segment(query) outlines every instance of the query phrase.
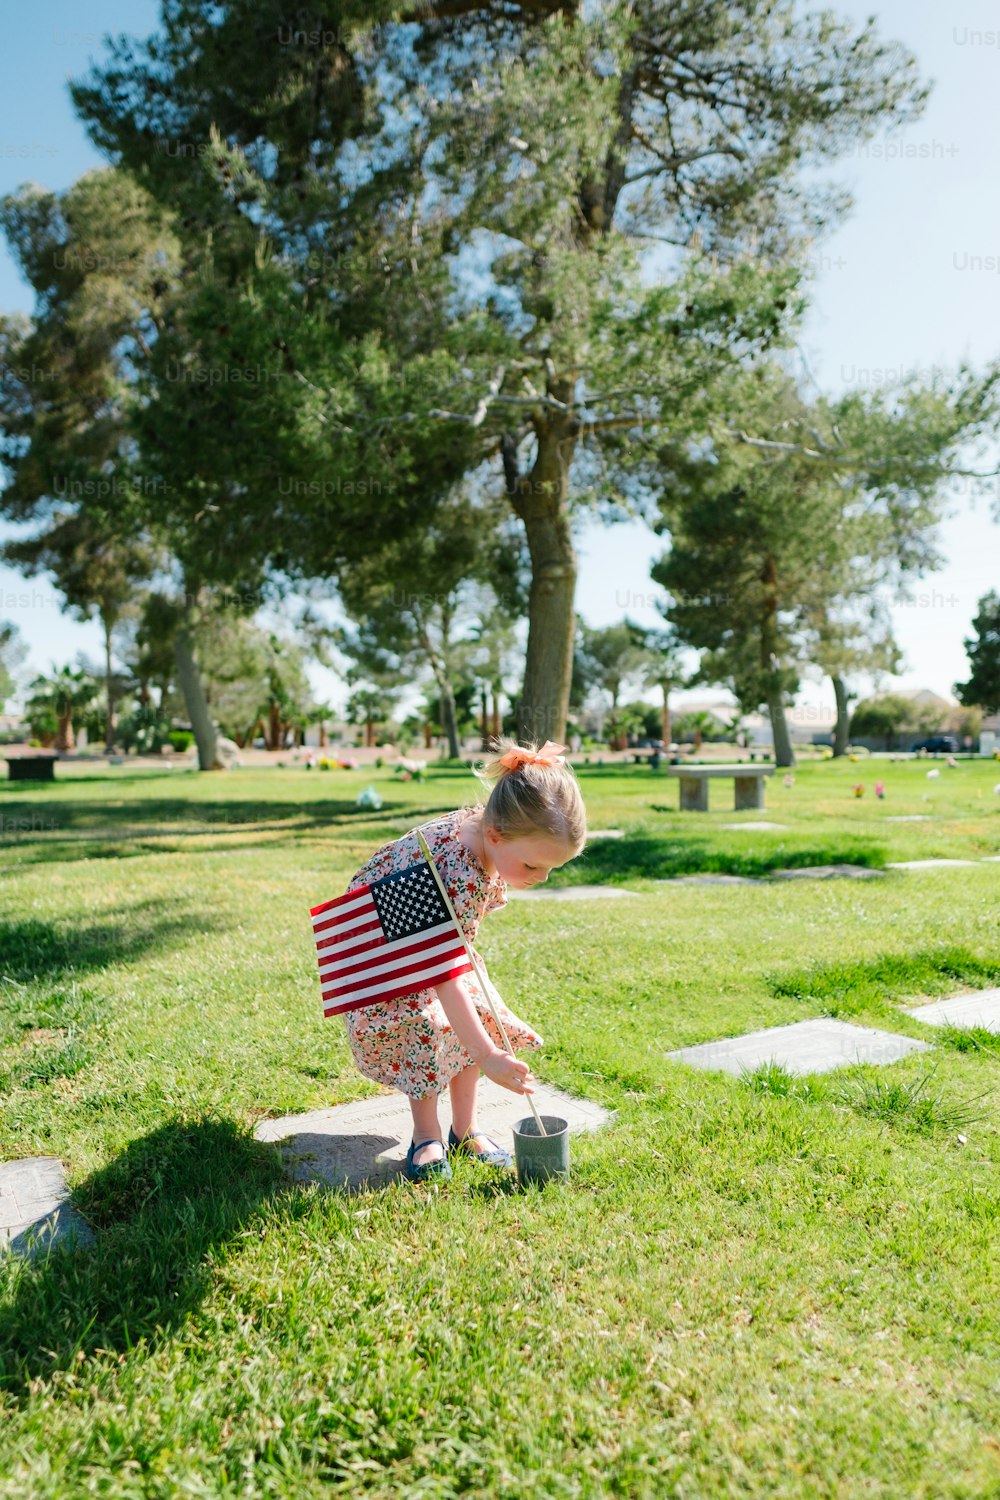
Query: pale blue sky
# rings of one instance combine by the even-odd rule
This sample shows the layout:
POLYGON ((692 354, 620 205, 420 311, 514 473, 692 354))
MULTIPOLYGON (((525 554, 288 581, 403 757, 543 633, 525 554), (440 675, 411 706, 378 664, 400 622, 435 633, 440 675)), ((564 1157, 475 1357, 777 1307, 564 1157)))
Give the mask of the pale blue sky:
MULTIPOLYGON (((832 395, 854 384, 877 385, 906 370, 953 366, 963 358, 980 365, 1000 354, 1000 195, 996 191, 995 160, 1000 137, 1000 14, 993 0, 883 0, 875 5, 835 0, 832 10, 859 23, 874 12, 883 35, 905 41, 934 85, 925 115, 907 131, 839 162, 831 175, 852 189, 856 209, 837 232, 816 246, 813 302, 802 340, 803 353, 819 386, 832 395)), ((126 31, 144 36, 157 27, 160 6, 152 0, 43 0, 19 11, 0 58, 0 194, 32 179, 58 191, 101 162, 72 111, 65 82, 103 54, 103 34, 126 31)), ((897 635, 907 662, 897 685, 947 692, 968 672, 963 645, 980 594, 1000 584, 1000 528, 991 514, 998 498, 975 500, 957 484, 939 537, 947 566, 915 585, 916 600, 894 609, 897 635)), ((607 624, 627 613, 650 624, 659 621, 648 565, 663 544, 640 524, 585 529, 581 537, 580 612, 593 624, 607 624)), ((99 655, 98 628, 66 620, 50 585, 0 568, 0 617, 17 622, 30 649, 29 667, 40 671, 81 651, 99 655)), ((31 297, 4 247, 0 245, 0 309, 30 311, 31 297)), ((833 705, 829 682, 804 683, 800 702, 833 705)), ((322 689, 335 703, 341 697, 337 684, 323 674, 322 689)))

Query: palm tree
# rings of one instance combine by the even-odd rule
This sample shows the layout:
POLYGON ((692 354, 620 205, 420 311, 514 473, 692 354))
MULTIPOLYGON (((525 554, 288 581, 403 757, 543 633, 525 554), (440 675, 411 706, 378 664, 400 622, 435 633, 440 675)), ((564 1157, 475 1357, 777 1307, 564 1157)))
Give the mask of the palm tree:
POLYGON ((73 670, 66 665, 57 670, 54 666, 49 677, 39 676, 30 685, 30 696, 27 706, 29 719, 33 711, 48 709, 55 714, 58 724, 55 747, 61 753, 70 753, 75 747, 73 718, 89 707, 97 693, 97 685, 91 676, 81 669, 73 670))
POLYGON ((363 724, 365 746, 370 747, 376 743, 376 728, 384 724, 392 714, 396 694, 387 689, 376 687, 361 687, 356 689, 348 700, 347 713, 350 722, 354 724, 363 724))
POLYGON ((693 733, 693 748, 695 752, 700 751, 704 737, 719 731, 719 722, 714 715, 703 710, 694 710, 683 713, 679 721, 679 729, 681 734, 693 733))

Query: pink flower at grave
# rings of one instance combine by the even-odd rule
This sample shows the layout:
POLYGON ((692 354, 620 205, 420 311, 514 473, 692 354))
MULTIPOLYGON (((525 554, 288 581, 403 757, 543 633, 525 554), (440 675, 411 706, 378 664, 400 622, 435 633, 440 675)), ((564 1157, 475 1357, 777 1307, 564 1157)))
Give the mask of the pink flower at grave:
POLYGON ((884 798, 885 792, 884 782, 878 781, 875 785, 875 794, 877 798, 884 798))

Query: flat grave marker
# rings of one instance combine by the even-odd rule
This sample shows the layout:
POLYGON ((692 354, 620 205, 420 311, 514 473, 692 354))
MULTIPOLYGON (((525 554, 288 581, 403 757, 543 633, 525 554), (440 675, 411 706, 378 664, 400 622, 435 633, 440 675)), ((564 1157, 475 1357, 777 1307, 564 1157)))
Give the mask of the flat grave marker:
POLYGON ((721 826, 726 830, 749 831, 767 831, 784 829, 787 825, 768 821, 759 821, 752 821, 725 823, 721 826))
MULTIPOLYGON (((412 1116, 405 1096, 394 1092, 318 1111, 259 1122, 254 1131, 256 1139, 277 1144, 288 1174, 297 1182, 315 1181, 346 1189, 386 1185, 400 1176, 412 1133, 412 1116)), ((512 1151, 512 1126, 531 1112, 526 1099, 483 1079, 480 1086, 478 1117, 480 1128, 512 1151)), ((532 1097, 540 1113, 557 1115, 568 1121, 571 1133, 596 1130, 610 1119, 609 1111, 590 1101, 576 1098, 539 1083, 532 1097)), ((446 1098, 442 1100, 441 1116, 443 1139, 447 1141, 449 1122, 446 1098)))
POLYGON ((579 885, 549 890, 507 888, 507 896, 520 899, 578 901, 593 899, 614 899, 630 897, 635 898, 639 893, 612 886, 592 885, 579 885))
POLYGON ((980 861, 962 859, 942 858, 928 858, 894 862, 887 862, 887 868, 913 870, 944 868, 971 867, 975 865, 980 861))
POLYGON ((907 1008, 905 1013, 916 1020, 935 1026, 949 1025, 969 1028, 974 1027, 1000 1034, 1000 987, 952 996, 942 1000, 907 1008))
POLYGON ((34 1157, 0 1163, 0 1251, 5 1249, 14 1254, 33 1257, 56 1245, 90 1246, 94 1241, 93 1230, 72 1206, 62 1161, 56 1157, 34 1157))
POLYGON ((830 1018, 820 1018, 772 1028, 668 1052, 668 1057, 705 1070, 725 1071, 734 1075, 772 1063, 779 1064, 792 1074, 801 1075, 823 1072, 858 1062, 884 1064, 898 1060, 916 1051, 928 1050, 928 1043, 876 1029, 856 1026, 830 1018))

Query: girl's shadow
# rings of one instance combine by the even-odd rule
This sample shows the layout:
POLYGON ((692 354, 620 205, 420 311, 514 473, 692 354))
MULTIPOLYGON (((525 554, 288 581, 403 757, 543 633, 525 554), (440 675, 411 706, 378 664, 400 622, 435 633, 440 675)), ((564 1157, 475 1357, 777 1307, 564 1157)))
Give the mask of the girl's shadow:
POLYGON ((69 1252, 58 1249, 35 1263, 7 1261, 0 1273, 13 1292, 0 1311, 0 1387, 16 1394, 25 1392, 31 1380, 69 1367, 81 1352, 130 1350, 143 1338, 152 1346, 200 1305, 212 1282, 211 1253, 252 1227, 266 1204, 290 1190, 277 1153, 232 1121, 213 1116, 171 1122, 131 1143, 118 1157, 74 1188, 73 1201, 98 1232, 94 1248, 69 1252))

